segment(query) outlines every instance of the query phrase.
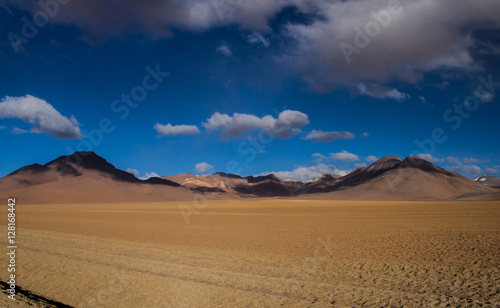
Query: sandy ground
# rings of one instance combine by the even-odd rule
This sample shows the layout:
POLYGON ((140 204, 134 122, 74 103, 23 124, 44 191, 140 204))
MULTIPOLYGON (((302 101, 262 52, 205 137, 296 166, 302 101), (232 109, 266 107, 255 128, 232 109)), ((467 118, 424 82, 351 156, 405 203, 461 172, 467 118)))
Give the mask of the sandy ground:
MULTIPOLYGON (((500 307, 500 202, 380 202, 358 201, 299 201, 275 199, 231 202, 186 203, 179 208, 179 203, 52 205, 17 205, 17 281, 22 288, 47 299, 78 307, 307 307, 430 307, 500 307)), ((46 306, 35 299, 22 298, 16 303, 9 302, 5 293, 1 293, 0 306, 21 307, 30 304, 40 307, 46 306)), ((6 254, 0 254, 1 280, 6 281, 8 260, 6 254)), ((2 239, 6 239, 6 219, 0 219, 2 239)))

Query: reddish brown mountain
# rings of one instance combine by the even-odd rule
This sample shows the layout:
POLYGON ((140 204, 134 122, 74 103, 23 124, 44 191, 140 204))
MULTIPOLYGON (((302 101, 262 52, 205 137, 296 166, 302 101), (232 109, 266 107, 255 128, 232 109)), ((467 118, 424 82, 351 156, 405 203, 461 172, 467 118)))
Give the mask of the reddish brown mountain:
POLYGON ((177 201, 192 201, 198 193, 209 194, 216 198, 263 197, 289 197, 305 199, 398 200, 500 200, 500 190, 466 178, 457 173, 446 170, 415 156, 409 157, 403 160, 394 156, 386 156, 367 167, 359 168, 344 176, 326 175, 318 179, 302 182, 280 179, 274 175, 242 177, 234 174, 216 173, 209 175, 195 175, 191 173, 152 178, 144 181, 127 172, 118 169, 101 157, 92 152, 77 152, 68 156, 62 156, 44 165, 35 164, 24 167, 0 179, 0 197, 4 198, 14 196, 24 203, 63 203, 177 201))
POLYGON ((457 173, 446 170, 415 156, 410 156, 403 160, 393 156, 386 156, 367 167, 359 168, 344 176, 335 180, 330 186, 324 187, 323 194, 315 194, 313 199, 349 199, 372 200, 437 200, 476 199, 498 199, 500 190, 488 187, 473 181, 457 173))
POLYGON ((62 156, 44 165, 35 164, 21 168, 0 179, 0 196, 10 197, 14 196, 23 203, 67 203, 112 202, 158 201, 175 200, 191 200, 194 193, 172 181, 156 178, 151 178, 145 181, 138 179, 133 175, 118 169, 101 157, 92 152, 77 152, 68 156, 62 156))

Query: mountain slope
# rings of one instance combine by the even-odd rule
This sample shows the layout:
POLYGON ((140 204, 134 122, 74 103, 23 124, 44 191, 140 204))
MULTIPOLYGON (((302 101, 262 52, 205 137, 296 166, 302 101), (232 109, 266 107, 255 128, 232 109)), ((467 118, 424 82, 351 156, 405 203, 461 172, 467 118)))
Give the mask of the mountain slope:
POLYGON ((415 156, 411 156, 403 160, 396 157, 384 157, 367 167, 359 168, 335 181, 331 186, 324 188, 325 194, 317 194, 313 197, 307 196, 318 200, 322 198, 331 199, 388 200, 453 200, 463 198, 469 198, 498 193, 498 190, 477 183, 457 173, 446 170, 415 156))
POLYGON ((190 173, 165 176, 161 177, 178 183, 185 187, 202 192, 224 192, 233 195, 245 195, 261 197, 289 196, 302 186, 302 182, 282 180, 272 174, 264 176, 248 176, 244 178, 238 175, 228 174, 220 172, 209 175, 195 175, 190 173))
POLYGON ((77 152, 68 156, 62 156, 44 165, 35 164, 18 169, 0 180, 0 196, 9 197, 14 196, 23 203, 72 203, 161 201, 176 200, 192 200, 194 193, 176 183, 165 179, 151 178, 145 181, 138 179, 133 175, 118 169, 101 157, 92 152, 77 152))
POLYGON ((494 176, 484 175, 473 179, 473 180, 482 184, 485 185, 496 188, 500 188, 500 177, 494 176))
POLYGON ((302 182, 280 179, 274 175, 242 177, 234 174, 218 173, 199 176, 191 173, 153 178, 144 181, 127 172, 118 169, 101 157, 92 152, 77 152, 68 156, 62 156, 43 165, 35 164, 21 168, 0 179, 0 198, 16 197, 21 203, 74 203, 192 201, 198 193, 209 194, 214 198, 265 197, 290 197, 302 199, 357 200, 500 200, 500 190, 483 184, 486 180, 473 181, 457 173, 448 171, 418 157, 412 156, 403 160, 394 156, 386 156, 367 167, 359 168, 344 176, 326 175, 318 179, 302 182))

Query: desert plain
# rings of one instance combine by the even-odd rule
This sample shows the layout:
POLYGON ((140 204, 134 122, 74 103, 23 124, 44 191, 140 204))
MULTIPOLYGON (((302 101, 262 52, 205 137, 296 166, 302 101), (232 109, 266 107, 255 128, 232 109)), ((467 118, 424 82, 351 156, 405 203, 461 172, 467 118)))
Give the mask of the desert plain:
MULTIPOLYGON (((0 305, 4 307, 52 307, 58 305, 34 298, 29 294, 74 307, 377 307, 499 307, 500 300, 500 201, 453 201, 447 202, 395 201, 331 201, 270 198, 241 200, 205 200, 198 202, 116 203, 37 205, 18 204, 17 209, 17 283, 28 295, 19 294, 16 302, 9 301, 6 295, 1 297, 0 305)), ((6 238, 6 221, 1 220, 1 237, 6 238)), ((7 254, 1 254, 0 264, 8 264, 7 254)), ((1 280, 7 281, 7 270, 1 270, 1 280)))

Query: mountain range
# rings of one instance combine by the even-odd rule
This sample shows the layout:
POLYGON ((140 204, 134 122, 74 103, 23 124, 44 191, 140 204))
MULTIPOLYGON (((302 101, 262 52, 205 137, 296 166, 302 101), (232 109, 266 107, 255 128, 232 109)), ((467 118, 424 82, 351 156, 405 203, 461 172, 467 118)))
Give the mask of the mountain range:
POLYGON ((487 175, 483 175, 473 179, 474 181, 479 182, 485 185, 496 188, 500 188, 500 177, 487 175))
POLYGON ((354 200, 500 200, 500 191, 496 177, 471 180, 457 173, 446 170, 416 156, 411 156, 404 159, 393 156, 385 156, 369 166, 359 168, 344 176, 326 174, 319 178, 303 182, 281 179, 272 174, 263 176, 242 176, 220 172, 208 175, 196 175, 189 173, 150 178, 146 180, 139 179, 132 174, 116 168, 103 158, 93 152, 75 152, 74 154, 60 157, 43 165, 35 164, 23 167, 0 179, 0 198, 16 197, 19 203, 31 204, 62 203, 150 202, 173 201, 191 201, 201 194, 217 199, 275 197, 301 199, 354 200))

